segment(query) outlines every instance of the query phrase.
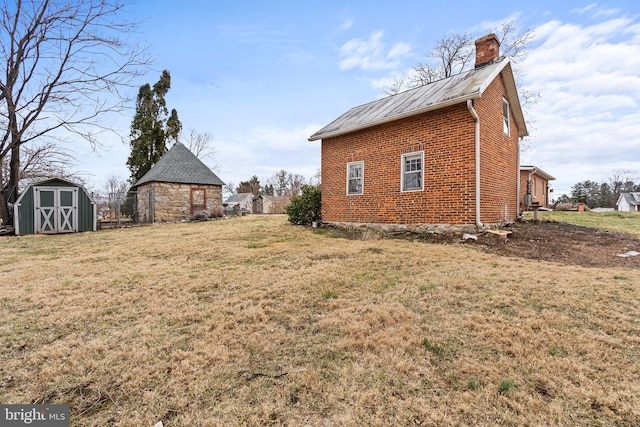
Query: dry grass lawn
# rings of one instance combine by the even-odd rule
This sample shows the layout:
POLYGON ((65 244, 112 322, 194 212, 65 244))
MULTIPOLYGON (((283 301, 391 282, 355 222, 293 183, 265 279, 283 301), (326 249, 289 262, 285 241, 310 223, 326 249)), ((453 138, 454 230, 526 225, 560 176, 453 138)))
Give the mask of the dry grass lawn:
POLYGON ((327 231, 289 225, 284 216, 251 216, 227 220, 55 236, 8 237, 0 239, 0 403, 69 403, 73 426, 152 426, 161 419, 165 426, 278 425, 405 426, 514 425, 633 426, 640 425, 640 270, 596 269, 494 256, 465 245, 420 243, 401 240, 349 240, 334 237, 327 231))

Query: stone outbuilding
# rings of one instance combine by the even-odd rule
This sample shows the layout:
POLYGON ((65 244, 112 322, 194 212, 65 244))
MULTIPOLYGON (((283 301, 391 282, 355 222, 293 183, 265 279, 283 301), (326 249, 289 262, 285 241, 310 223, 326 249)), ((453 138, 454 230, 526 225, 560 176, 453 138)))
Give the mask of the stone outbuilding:
POLYGON ((166 222, 172 222, 191 219, 197 214, 202 214, 206 213, 212 217, 222 216, 222 191, 223 181, 182 143, 176 142, 174 146, 164 154, 162 158, 134 185, 137 193, 137 201, 138 221, 143 223, 166 222))

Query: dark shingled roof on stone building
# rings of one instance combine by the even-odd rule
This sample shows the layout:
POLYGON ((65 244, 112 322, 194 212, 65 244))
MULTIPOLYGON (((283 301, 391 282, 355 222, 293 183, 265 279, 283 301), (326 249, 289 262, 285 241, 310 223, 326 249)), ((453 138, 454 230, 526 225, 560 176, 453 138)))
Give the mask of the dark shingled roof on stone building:
POLYGON ((182 143, 176 142, 174 146, 162 156, 160 160, 137 182, 133 186, 136 187, 151 182, 161 182, 191 184, 212 185, 224 185, 223 181, 182 143))

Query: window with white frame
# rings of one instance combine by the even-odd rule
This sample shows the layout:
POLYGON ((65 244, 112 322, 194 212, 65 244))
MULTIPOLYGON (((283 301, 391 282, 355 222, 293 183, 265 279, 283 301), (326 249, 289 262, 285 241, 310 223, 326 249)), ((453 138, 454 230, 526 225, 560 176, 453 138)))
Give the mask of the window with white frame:
POLYGON ((508 136, 510 136, 510 129, 509 108, 509 104, 507 100, 503 98, 503 125, 504 133, 508 136))
POLYGON ((415 191, 423 189, 423 178, 424 156, 424 151, 416 152, 404 154, 402 156, 402 176, 401 191, 415 191))
POLYGON ((359 195, 363 194, 363 181, 364 163, 362 160, 357 162, 353 162, 347 163, 347 195, 359 195))

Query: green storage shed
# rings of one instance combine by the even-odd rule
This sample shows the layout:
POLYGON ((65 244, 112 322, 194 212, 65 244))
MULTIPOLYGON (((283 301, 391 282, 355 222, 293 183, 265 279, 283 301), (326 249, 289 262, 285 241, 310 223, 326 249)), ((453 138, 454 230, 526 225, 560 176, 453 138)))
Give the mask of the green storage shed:
POLYGON ((50 234, 90 231, 96 231, 96 205, 91 196, 82 185, 60 178, 53 178, 30 184, 21 194, 14 205, 14 226, 16 235, 35 234, 41 233, 50 234))

